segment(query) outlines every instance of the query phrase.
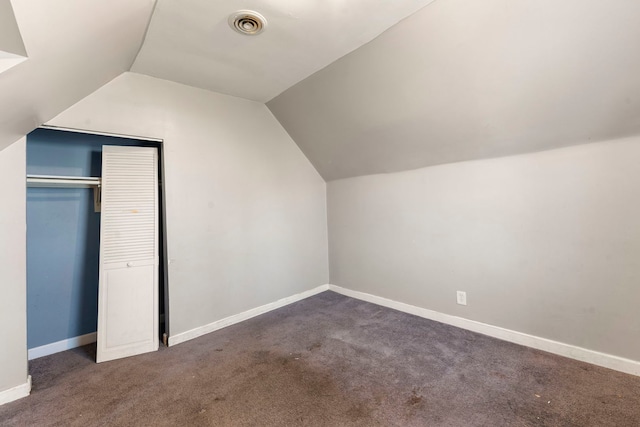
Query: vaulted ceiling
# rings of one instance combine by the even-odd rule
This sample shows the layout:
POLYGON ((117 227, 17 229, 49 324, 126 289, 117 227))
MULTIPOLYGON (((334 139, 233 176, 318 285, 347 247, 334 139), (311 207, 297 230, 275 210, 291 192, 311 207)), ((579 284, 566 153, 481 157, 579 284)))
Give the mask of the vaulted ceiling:
POLYGON ((397 22, 434 0, 247 0, 239 3, 235 0, 158 0, 144 44, 133 66, 132 71, 244 98, 265 102, 322 68, 372 39, 397 22), (227 18, 238 9, 256 10, 267 19, 267 29, 258 36, 247 36, 231 31, 227 18))
POLYGON ((398 171, 451 162, 509 155, 616 138, 640 133, 640 0, 601 1, 597 0, 437 0, 369 43, 294 86, 267 104, 325 179, 330 180, 360 175, 398 171))
POLYGON ((74 0, 11 0, 13 10, 27 54, 27 59, 0 74, 0 151, 38 126, 44 123, 130 68, 142 42, 154 5, 154 0, 120 0, 98 1, 74 0))
POLYGON ((108 2, 28 0, 11 0, 28 59, 0 73, 0 150, 123 72, 128 70, 265 103, 326 180, 376 173, 391 172, 450 162, 515 154, 640 134, 640 2, 633 0, 606 2, 599 0, 397 0, 392 2, 384 0, 249 0, 241 4, 231 0, 112 0, 108 2), (243 36, 229 29, 227 17, 239 8, 256 10, 266 17, 269 26, 260 36, 243 36))

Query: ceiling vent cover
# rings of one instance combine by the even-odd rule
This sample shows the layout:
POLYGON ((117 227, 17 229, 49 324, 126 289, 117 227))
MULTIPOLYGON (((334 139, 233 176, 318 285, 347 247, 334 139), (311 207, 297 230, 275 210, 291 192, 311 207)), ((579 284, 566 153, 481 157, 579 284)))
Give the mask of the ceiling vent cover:
POLYGON ((236 31, 242 34, 249 35, 256 35, 262 32, 267 27, 267 21, 262 15, 254 11, 248 10, 240 10, 230 15, 229 20, 229 25, 236 31))

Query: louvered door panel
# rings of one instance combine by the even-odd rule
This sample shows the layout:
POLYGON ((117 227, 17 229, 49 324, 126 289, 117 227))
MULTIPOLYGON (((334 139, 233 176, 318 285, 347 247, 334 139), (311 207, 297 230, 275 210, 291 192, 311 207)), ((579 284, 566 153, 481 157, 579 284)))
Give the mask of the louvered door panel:
POLYGON ((158 346, 158 209, 157 152, 156 148, 142 147, 103 146, 102 182, 100 276, 97 361, 100 362, 157 350, 158 346))

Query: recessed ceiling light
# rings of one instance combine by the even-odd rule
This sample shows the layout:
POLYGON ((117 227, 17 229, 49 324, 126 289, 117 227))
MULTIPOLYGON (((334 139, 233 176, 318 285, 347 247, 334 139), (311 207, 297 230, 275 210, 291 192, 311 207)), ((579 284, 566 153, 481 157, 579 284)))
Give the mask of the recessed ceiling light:
POLYGON ((249 35, 256 35, 262 32, 267 27, 267 22, 265 18, 257 12, 249 10, 240 10, 231 14, 228 21, 230 26, 236 31, 242 34, 249 35))

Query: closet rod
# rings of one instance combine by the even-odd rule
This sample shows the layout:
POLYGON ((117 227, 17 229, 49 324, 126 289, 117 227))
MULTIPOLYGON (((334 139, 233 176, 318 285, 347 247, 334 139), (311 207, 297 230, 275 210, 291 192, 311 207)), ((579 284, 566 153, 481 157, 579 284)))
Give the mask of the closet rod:
POLYGON ((101 212, 101 178, 97 177, 60 176, 42 175, 27 175, 27 187, 70 188, 93 188, 94 198, 94 208, 95 212, 101 212))
POLYGON ((79 188, 89 188, 100 187, 101 183, 101 178, 97 177, 60 176, 42 175, 27 175, 27 187, 56 187, 79 188))

